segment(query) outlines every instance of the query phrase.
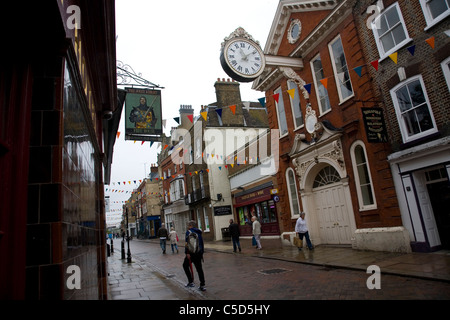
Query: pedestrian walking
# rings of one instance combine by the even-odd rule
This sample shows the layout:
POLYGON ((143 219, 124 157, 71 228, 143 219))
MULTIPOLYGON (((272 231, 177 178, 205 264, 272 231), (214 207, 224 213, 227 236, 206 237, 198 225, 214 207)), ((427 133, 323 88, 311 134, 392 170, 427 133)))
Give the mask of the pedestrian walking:
POLYGON ((229 222, 230 223, 229 227, 229 231, 232 239, 233 247, 233 252, 236 252, 237 248, 239 249, 239 252, 241 252, 241 248, 239 239, 240 235, 239 226, 238 224, 234 223, 233 219, 230 219, 229 222))
POLYGON ((174 248, 175 248, 177 253, 179 252, 178 247, 178 237, 177 233, 174 228, 175 227, 171 227, 171 230, 169 234, 170 241, 171 245, 172 253, 174 253, 174 248))
MULTIPOLYGON (((310 240, 309 234, 305 218, 305 212, 300 212, 300 216, 297 220, 295 228, 295 232, 297 232, 299 237, 302 241, 304 236, 305 237, 308 249, 312 250, 314 248, 310 240)), ((299 247, 299 250, 303 249, 299 247)))
POLYGON ((206 290, 205 285, 205 280, 202 263, 203 262, 204 246, 202 235, 202 231, 196 227, 196 222, 191 220, 187 224, 188 229, 185 236, 186 243, 185 248, 185 253, 186 255, 183 264, 183 268, 188 279, 188 283, 185 287, 194 287, 194 276, 192 268, 193 263, 198 273, 200 283, 199 290, 204 291, 206 290))
POLYGON ((253 235, 256 241, 256 249, 260 250, 262 248, 260 240, 261 232, 261 225, 256 216, 252 216, 252 229, 253 235))
POLYGON ((164 223, 163 222, 157 233, 157 235, 160 239, 160 245, 163 252, 164 255, 166 252, 166 243, 167 239, 169 236, 169 234, 166 228, 164 223))

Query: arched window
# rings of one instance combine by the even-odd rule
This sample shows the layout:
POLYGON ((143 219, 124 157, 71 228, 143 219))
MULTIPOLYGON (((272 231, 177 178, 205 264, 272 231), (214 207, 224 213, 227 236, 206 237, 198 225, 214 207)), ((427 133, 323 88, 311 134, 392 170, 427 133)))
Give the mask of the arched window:
POLYGON ((376 209, 376 204, 372 181, 368 163, 367 156, 364 144, 359 140, 352 145, 351 150, 351 155, 356 186, 360 210, 369 210, 376 209))
POLYGON ((298 196, 297 188, 294 171, 291 167, 286 170, 286 181, 288 186, 290 206, 291 212, 291 217, 295 216, 300 214, 300 208, 298 196))
POLYGON ((313 184, 313 188, 316 188, 320 187, 339 182, 341 181, 339 174, 334 167, 330 166, 326 166, 317 174, 313 184))

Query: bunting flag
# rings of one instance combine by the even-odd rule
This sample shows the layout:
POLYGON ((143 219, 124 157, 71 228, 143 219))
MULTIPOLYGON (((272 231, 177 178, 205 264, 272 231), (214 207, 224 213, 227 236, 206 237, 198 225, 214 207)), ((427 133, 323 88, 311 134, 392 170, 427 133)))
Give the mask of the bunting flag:
POLYGON ((117 132, 117 137, 118 139, 121 133, 119 132, 117 132))
POLYGON ((142 145, 146 142, 144 141, 142 141, 141 144, 142 145))
POLYGON ((201 114, 204 120, 206 121, 207 119, 207 113, 209 112, 205 111, 203 112, 201 112, 201 114))
POLYGON ((375 69, 377 72, 379 68, 379 60, 374 60, 376 61, 372 61, 371 64, 375 69))
POLYGON ((287 91, 290 96, 292 100, 293 98, 294 100, 295 94, 295 88, 288 90, 287 91))
POLYGON ((261 97, 263 98, 259 98, 258 100, 263 107, 265 108, 266 107, 265 102, 265 97, 261 97))
POLYGON ((236 107, 236 105, 231 106, 229 107, 233 114, 234 115, 235 115, 236 107))
POLYGON ((394 63, 397 64, 398 60, 398 53, 396 52, 390 55, 389 56, 394 63))
POLYGON ((179 124, 180 124, 180 119, 181 118, 177 117, 172 118, 179 124))
POLYGON ((193 114, 189 114, 191 115, 187 115, 187 116, 191 123, 193 123, 193 114))
POLYGON ((220 108, 216 108, 215 110, 217 114, 221 117, 222 117, 222 109, 220 108))
POLYGON ((150 141, 150 148, 151 148, 154 142, 155 141, 150 141))
POLYGON ((362 67, 364 66, 361 66, 357 67, 353 69, 357 74, 359 77, 362 77, 362 67))
POLYGON ((164 150, 169 146, 166 144, 163 149, 164 150))
POLYGON ((274 93, 273 97, 278 104, 279 100, 279 93, 275 94, 274 93))
POLYGON ((309 84, 304 85, 304 87, 310 95, 311 93, 311 88, 312 84, 311 83, 309 84))
POLYGON ((325 79, 320 80, 321 84, 327 89, 329 88, 327 88, 328 84, 328 78, 323 78, 325 79))
POLYGON ((434 36, 425 40, 433 50, 435 47, 435 38, 434 36))
POLYGON ((407 48, 411 55, 414 56, 415 52, 415 50, 416 46, 414 45, 412 46, 411 46, 407 48))

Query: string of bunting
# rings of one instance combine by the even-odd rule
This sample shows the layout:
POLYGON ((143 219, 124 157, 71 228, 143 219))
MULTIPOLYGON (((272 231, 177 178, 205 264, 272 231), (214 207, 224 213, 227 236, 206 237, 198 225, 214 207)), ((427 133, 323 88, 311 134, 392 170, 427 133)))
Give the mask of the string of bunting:
MULTIPOLYGON (((362 76, 362 71, 364 67, 371 66, 377 71, 379 71, 379 59, 372 61, 368 64, 364 64, 351 69, 361 78, 362 76)), ((235 116, 236 112, 236 105, 233 105, 220 108, 214 108, 219 117, 222 117, 222 110, 228 107, 235 116)), ((326 89, 328 89, 329 79, 333 79, 334 75, 318 80, 326 89)), ((435 47, 435 37, 434 36, 424 40, 433 50, 435 47)), ((398 62, 398 52, 395 52, 391 54, 390 53, 389 57, 396 65, 398 62)), ((416 44, 411 46, 407 47, 408 52, 413 56, 415 55, 416 51, 416 44)), ((303 86, 310 95, 313 83, 308 83, 303 86)), ((259 103, 266 109, 266 96, 258 99, 259 103)), ((295 96, 295 88, 286 91, 293 100, 295 96)), ((205 121, 207 121, 207 117, 208 111, 201 111, 200 114, 205 121)), ((278 104, 279 98, 280 93, 278 93, 271 95, 278 104)), ((174 117, 173 119, 180 125, 180 117, 174 117)), ((193 123, 193 115, 187 115, 188 119, 193 123)), ((150 147, 152 147, 155 141, 150 141, 150 147)), ((163 146, 163 150, 169 147, 167 144, 163 146)), ((163 125, 165 128, 166 121, 167 120, 163 120, 163 125)), ((345 74, 345 72, 341 72, 338 76, 345 74)), ((120 132, 117 132, 117 139, 120 135, 120 132)), ((141 145, 142 145, 146 142, 142 140, 141 145)), ((450 33, 446 32, 447 36, 450 36, 450 33)), ((158 142, 158 147, 159 149, 160 142, 158 142)))
MULTIPOLYGON (((352 69, 361 79, 362 73, 363 68, 370 65, 377 71, 379 71, 379 59, 372 61, 368 64, 361 65, 353 68, 352 69)), ((326 77, 318 81, 328 90, 328 82, 330 78, 332 79, 336 77, 332 76, 326 77)), ((433 50, 435 47, 435 37, 434 36, 424 40, 433 50)), ((389 57, 396 65, 398 62, 398 52, 395 52, 391 54, 390 53, 389 57)), ((414 57, 416 50, 416 44, 411 46, 407 47, 408 52, 414 57)), ((309 94, 311 94, 311 90, 313 83, 308 83, 303 86, 309 94)), ((295 88, 287 91, 292 99, 294 99, 295 93, 295 88)), ((280 93, 278 93, 271 95, 278 104, 279 98, 280 93)), ((265 98, 260 98, 259 100, 262 105, 265 106, 265 98)), ((346 72, 341 72, 343 73, 338 74, 338 77, 342 77, 346 72)))

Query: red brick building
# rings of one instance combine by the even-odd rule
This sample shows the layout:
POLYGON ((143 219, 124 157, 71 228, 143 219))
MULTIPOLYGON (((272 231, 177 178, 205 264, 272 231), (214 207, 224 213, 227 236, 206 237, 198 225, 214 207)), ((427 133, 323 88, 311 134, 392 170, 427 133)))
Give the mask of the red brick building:
POLYGON ((411 246, 414 251, 432 251, 450 247, 450 218, 449 214, 450 196, 449 174, 450 170, 450 68, 450 41, 448 31, 450 27, 450 9, 448 1, 391 1, 384 0, 376 3, 372 1, 359 1, 355 3, 354 12, 363 45, 363 53, 368 61, 376 61, 379 69, 369 68, 370 74, 377 89, 376 94, 379 105, 385 109, 388 131, 388 139, 393 149, 388 156, 397 192, 403 223, 409 232, 411 246))
POLYGON ((280 200, 277 204, 283 240, 292 240, 295 223, 301 211, 305 211, 313 244, 344 244, 360 249, 409 251, 409 241, 407 233, 403 227, 390 167, 386 157, 392 152, 383 129, 382 114, 379 109, 365 109, 376 106, 377 96, 368 67, 370 63, 366 57, 360 37, 360 31, 352 10, 356 1, 280 1, 264 50, 266 55, 281 56, 279 67, 266 67, 265 72, 253 83, 253 89, 266 92, 266 102, 271 129, 279 129, 280 163, 276 177, 280 200), (300 59, 304 66, 298 69, 298 64, 289 65, 292 58, 300 59))

